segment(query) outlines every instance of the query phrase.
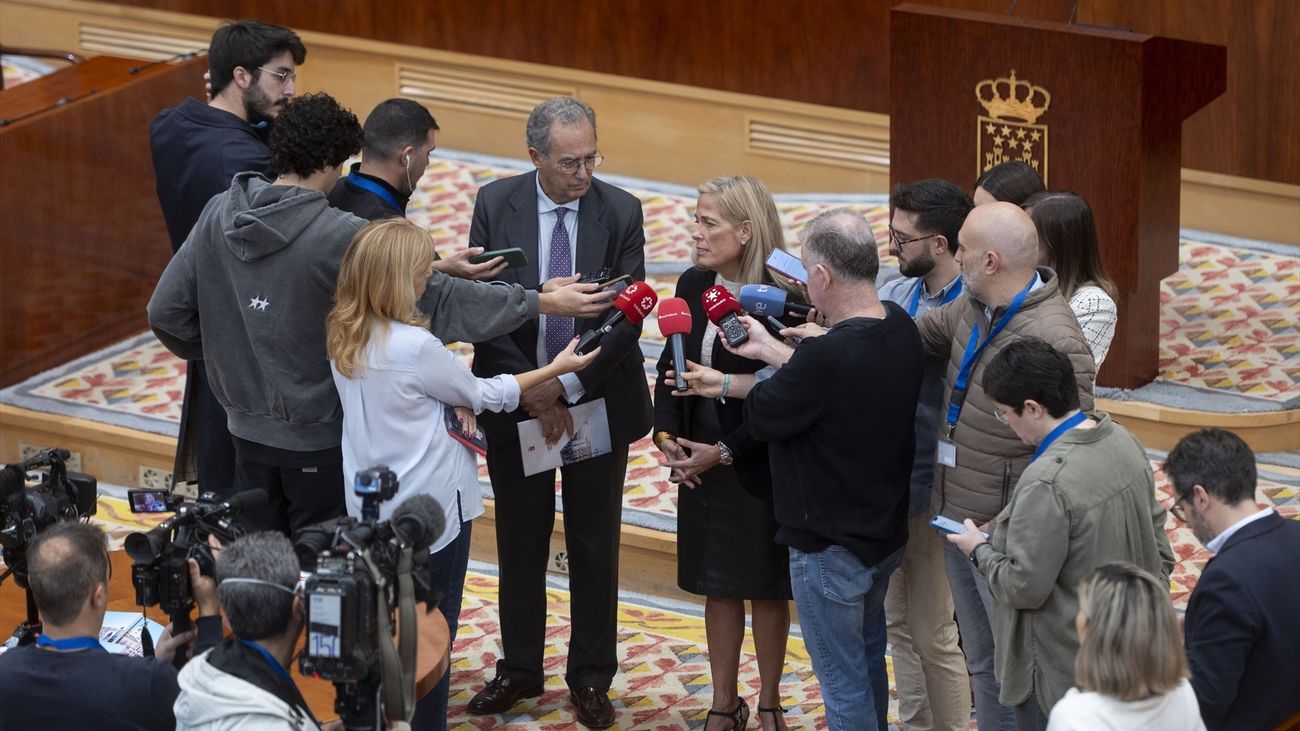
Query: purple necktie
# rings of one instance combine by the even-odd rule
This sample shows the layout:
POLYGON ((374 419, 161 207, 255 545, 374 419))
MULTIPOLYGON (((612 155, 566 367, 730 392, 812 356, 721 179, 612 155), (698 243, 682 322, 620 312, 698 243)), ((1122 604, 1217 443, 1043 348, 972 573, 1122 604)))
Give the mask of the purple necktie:
MULTIPOLYGON (((547 279, 571 276, 573 272, 569 235, 564 223, 564 218, 569 209, 561 207, 554 210, 558 219, 552 233, 547 275, 547 279)), ((546 323, 545 344, 547 363, 552 362, 559 353, 563 351, 573 337, 574 329, 574 322, 572 318, 556 316, 547 316, 546 323)))

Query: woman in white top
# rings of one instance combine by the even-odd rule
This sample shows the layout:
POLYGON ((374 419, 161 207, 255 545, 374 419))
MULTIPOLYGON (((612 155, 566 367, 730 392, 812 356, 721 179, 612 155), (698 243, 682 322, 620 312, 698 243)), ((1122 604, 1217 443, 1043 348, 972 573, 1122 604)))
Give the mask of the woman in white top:
POLYGON ((1188 679, 1188 667, 1179 630, 1167 588, 1147 572, 1129 563, 1111 563, 1101 566, 1079 584, 1079 612, 1075 620, 1080 642, 1075 664, 1076 688, 1070 690, 1051 710, 1048 731, 1205 731, 1197 701, 1188 679))
MULTIPOLYGON (((381 464, 396 472, 400 484, 396 498, 381 505, 379 518, 387 520, 396 506, 412 495, 427 494, 436 499, 444 512, 446 529, 430 548, 431 588, 442 598, 439 607, 447 621, 452 643, 455 639, 469 549, 471 520, 484 512, 474 452, 451 436, 447 425, 454 417, 470 435, 477 431, 473 415, 484 410, 509 411, 517 407, 521 392, 565 373, 582 369, 600 349, 581 357, 573 353, 576 340, 548 366, 521 374, 479 379, 427 329, 429 319, 416 308, 431 275, 435 248, 430 234, 405 220, 394 218, 370 223, 357 233, 343 257, 333 306, 326 323, 327 347, 344 414, 342 444, 344 475, 381 464)), ((415 728, 445 728, 449 678, 445 677, 417 706, 415 728)), ((361 500, 345 485, 349 515, 360 516, 361 500)))
POLYGON ((1117 323, 1116 289, 1101 260, 1095 222, 1090 207, 1082 197, 1065 191, 1049 191, 1034 194, 1024 201, 1023 207, 1034 222, 1040 239, 1040 262, 1051 268, 1058 274, 1060 291, 1069 302, 1099 369, 1107 354, 1117 323))

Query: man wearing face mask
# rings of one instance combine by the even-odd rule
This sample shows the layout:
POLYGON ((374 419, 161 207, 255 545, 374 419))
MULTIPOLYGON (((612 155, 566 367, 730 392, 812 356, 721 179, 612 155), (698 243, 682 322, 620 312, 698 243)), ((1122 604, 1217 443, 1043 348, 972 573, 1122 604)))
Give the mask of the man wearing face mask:
MULTIPOLYGON (((275 728, 314 731, 321 728, 288 671, 303 624, 305 608, 295 589, 299 579, 299 565, 290 540, 278 533, 262 532, 245 535, 224 548, 217 562, 217 578, 223 614, 234 636, 186 665, 178 678, 180 693, 173 705, 177 730, 204 731, 232 728, 275 728)), ((327 731, 343 729, 340 721, 325 725, 327 731)))
MULTIPOLYGON (((380 102, 365 120, 361 162, 351 165, 346 177, 341 178, 328 195, 330 205, 370 221, 406 216, 408 203, 429 164, 429 157, 436 148, 436 134, 440 128, 428 109, 414 100, 395 98, 380 102)), ((505 261, 499 257, 479 264, 471 264, 468 259, 484 251, 480 246, 457 251, 447 258, 438 258, 433 268, 446 274, 466 279, 494 279, 505 267, 505 261)))

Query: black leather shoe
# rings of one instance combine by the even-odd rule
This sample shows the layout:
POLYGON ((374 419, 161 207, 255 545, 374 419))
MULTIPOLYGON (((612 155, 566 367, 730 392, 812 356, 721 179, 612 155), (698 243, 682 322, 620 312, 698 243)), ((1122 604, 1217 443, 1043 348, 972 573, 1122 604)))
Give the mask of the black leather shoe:
POLYGON ((578 720, 583 726, 593 729, 603 729, 611 727, 615 722, 614 710, 609 700, 607 691, 589 687, 571 690, 571 701, 575 708, 578 720))
POLYGON ((486 687, 472 698, 468 705, 469 712, 476 715, 500 714, 509 711, 520 699, 540 696, 543 692, 543 682, 528 685, 498 674, 486 687))

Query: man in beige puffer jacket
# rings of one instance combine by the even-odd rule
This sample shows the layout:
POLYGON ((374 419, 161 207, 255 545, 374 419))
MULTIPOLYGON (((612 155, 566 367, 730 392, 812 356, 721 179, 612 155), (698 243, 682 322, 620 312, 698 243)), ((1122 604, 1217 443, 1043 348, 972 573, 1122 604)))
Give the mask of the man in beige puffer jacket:
MULTIPOLYGON (((1041 338, 1069 357, 1076 374, 1082 411, 1092 411, 1095 363, 1067 301, 1060 295, 1055 272, 1039 265, 1038 235, 1029 216, 1013 204, 998 202, 974 208, 960 230, 958 254, 966 293, 954 302, 925 314, 917 322, 928 359, 948 361, 946 392, 932 502, 933 512, 960 522, 968 518, 981 525, 990 520, 1003 508, 1034 450, 994 416, 993 402, 982 390, 983 369, 1005 345, 1027 337, 1041 338), (984 348, 976 351, 966 381, 968 388, 954 424, 949 424, 954 392, 973 335, 982 344, 991 330, 997 330, 984 348), (1012 316, 997 328, 1014 301, 1020 301, 1012 316)), ((955 546, 945 545, 945 563, 975 694, 977 722, 981 729, 1014 729, 1013 711, 998 702, 1000 686, 994 674, 994 649, 989 620, 991 600, 984 579, 955 546)))

